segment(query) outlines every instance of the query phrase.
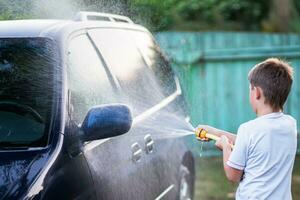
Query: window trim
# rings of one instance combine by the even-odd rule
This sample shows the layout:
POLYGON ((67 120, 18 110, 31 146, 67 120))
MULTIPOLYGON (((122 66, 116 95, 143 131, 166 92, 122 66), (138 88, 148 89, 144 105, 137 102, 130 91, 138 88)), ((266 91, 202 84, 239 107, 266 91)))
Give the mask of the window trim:
POLYGON ((176 88, 175 92, 171 94, 165 98, 163 99, 159 102, 146 110, 133 118, 132 126, 134 126, 138 123, 146 119, 154 114, 160 110, 164 108, 172 102, 176 100, 178 97, 182 95, 182 92, 178 78, 175 75, 176 88))

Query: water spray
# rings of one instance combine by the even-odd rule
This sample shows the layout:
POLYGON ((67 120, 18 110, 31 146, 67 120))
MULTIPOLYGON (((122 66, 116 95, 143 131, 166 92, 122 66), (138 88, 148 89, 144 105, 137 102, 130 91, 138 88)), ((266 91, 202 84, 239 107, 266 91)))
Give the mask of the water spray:
MULTIPOLYGON (((217 136, 209 133, 204 129, 202 128, 198 128, 196 129, 195 130, 195 134, 197 139, 201 141, 209 141, 209 139, 215 140, 216 141, 220 139, 221 138, 217 136)), ((230 145, 233 150, 234 145, 230 144, 230 145)))

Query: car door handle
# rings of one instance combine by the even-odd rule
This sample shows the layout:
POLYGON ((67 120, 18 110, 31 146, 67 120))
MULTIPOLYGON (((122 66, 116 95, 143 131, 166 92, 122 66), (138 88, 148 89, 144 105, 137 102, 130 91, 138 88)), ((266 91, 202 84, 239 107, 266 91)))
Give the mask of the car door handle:
POLYGON ((145 149, 147 154, 152 153, 154 149, 154 143, 153 139, 152 139, 150 134, 148 134, 144 137, 145 145, 145 149))
POLYGON ((132 160, 135 162, 139 162, 141 160, 142 154, 142 150, 139 144, 137 142, 131 145, 132 155, 132 160))

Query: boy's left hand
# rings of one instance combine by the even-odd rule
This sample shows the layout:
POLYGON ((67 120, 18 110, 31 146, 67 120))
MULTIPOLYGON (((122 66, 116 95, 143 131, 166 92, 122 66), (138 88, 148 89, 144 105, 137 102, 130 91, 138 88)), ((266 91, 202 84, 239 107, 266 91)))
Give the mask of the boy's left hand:
POLYGON ((222 135, 219 140, 216 141, 215 146, 221 150, 223 150, 223 148, 227 148, 225 147, 230 146, 229 139, 224 135, 222 135))

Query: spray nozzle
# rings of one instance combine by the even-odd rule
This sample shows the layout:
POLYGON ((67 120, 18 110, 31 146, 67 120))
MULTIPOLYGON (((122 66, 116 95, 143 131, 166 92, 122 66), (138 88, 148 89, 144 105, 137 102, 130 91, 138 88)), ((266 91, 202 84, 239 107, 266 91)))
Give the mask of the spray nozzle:
MULTIPOLYGON (((197 128, 195 131, 196 138, 199 140, 204 141, 209 141, 210 139, 214 140, 218 140, 221 138, 217 136, 209 133, 204 129, 202 128, 197 128)), ((231 143, 230 145, 233 150, 233 148, 234 147, 231 143)))
POLYGON ((211 134, 209 134, 205 129, 201 128, 197 128, 195 131, 196 138, 202 141, 209 141, 210 139, 217 140, 221 137, 219 137, 218 136, 211 134))
POLYGON ((197 128, 195 131, 195 135, 198 140, 206 140, 205 134, 206 136, 207 131, 201 128, 197 128))

